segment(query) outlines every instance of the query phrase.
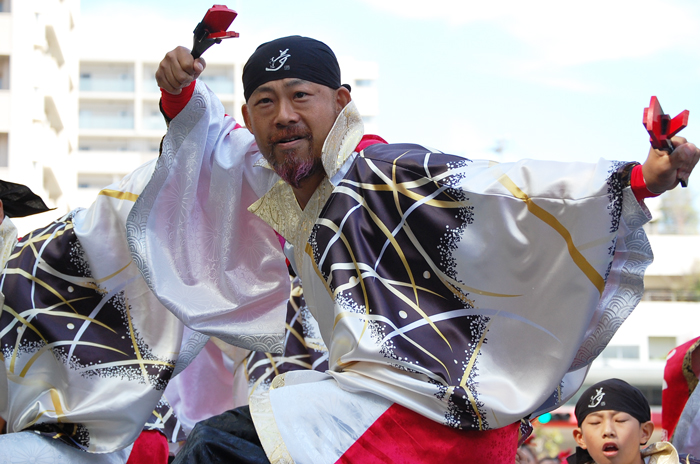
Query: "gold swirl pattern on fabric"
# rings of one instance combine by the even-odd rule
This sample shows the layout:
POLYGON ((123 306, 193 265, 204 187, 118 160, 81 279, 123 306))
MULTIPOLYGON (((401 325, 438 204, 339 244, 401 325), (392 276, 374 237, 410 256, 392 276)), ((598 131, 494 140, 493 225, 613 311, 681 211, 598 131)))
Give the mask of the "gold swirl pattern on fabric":
POLYGON ((330 287, 328 282, 321 272, 314 258, 313 250, 310 244, 306 243, 305 250, 306 254, 310 259, 311 264, 316 274, 324 285, 330 297, 333 298, 333 292, 330 287))
MULTIPOLYGON (((414 280, 409 284, 403 282, 401 286, 413 288, 416 299, 415 303, 406 297, 385 279, 377 274, 373 270, 363 263, 358 263, 347 240, 344 235, 340 233, 340 238, 345 245, 351 257, 353 265, 359 277, 356 282, 361 285, 365 303, 365 308, 369 307, 368 295, 363 280, 366 275, 376 278, 385 285, 387 289, 418 313, 445 342, 451 349, 451 345, 427 314, 419 307, 417 297, 417 287, 414 280), (364 274, 360 269, 360 267, 366 268, 364 274)), ((354 191, 348 189, 345 193, 357 199, 366 209, 374 221, 384 232, 388 239, 392 241, 405 266, 409 266, 398 244, 390 232, 379 218, 367 206, 361 198, 356 196, 354 191)), ((345 287, 339 286, 333 294, 330 289, 330 282, 321 276, 309 245, 307 252, 311 258, 317 273, 326 286, 333 299, 337 297, 338 293, 345 287)), ((447 370, 446 366, 434 355, 405 334, 401 333, 402 337, 439 363, 447 370)), ((334 222, 319 218, 318 224, 324 225, 338 234, 339 230, 334 222)), ((357 316, 356 313, 342 312, 335 316, 334 329, 340 320, 348 316, 357 316)), ((370 317, 364 317, 364 326, 356 342, 359 343, 367 329, 370 317)), ((348 365, 339 358, 338 365, 348 365)), ((332 270, 344 265, 331 265, 332 270)), ((339 192, 346 189, 338 188, 339 192)), ((412 270, 408 269, 409 275, 412 270)))
POLYGON ((58 342, 53 342, 43 346, 34 353, 30 359, 24 366, 19 376, 21 377, 25 377, 31 367, 40 356, 47 351, 59 346, 89 346, 101 348, 119 353, 123 355, 127 355, 122 351, 106 345, 92 342, 78 341, 60 341, 58 342))
MULTIPOLYGON (((340 183, 360 187, 365 190, 398 192, 420 203, 440 208, 461 208, 472 204, 468 201, 458 201, 448 202, 429 199, 410 190, 442 178, 444 176, 438 176, 420 181, 416 181, 400 183, 386 177, 371 160, 365 159, 367 165, 386 183, 377 185, 353 182, 344 180, 340 183)), ((473 305, 475 302, 465 297, 463 293, 475 293, 485 296, 509 298, 522 296, 518 294, 507 294, 492 292, 468 286, 444 274, 431 260, 423 247, 408 226, 404 225, 403 229, 410 239, 412 244, 419 252, 430 266, 432 271, 446 287, 450 289, 454 295, 466 303, 473 305)), ((400 157, 394 159, 394 165, 400 157)))
POLYGON ((102 189, 98 194, 98 195, 111 197, 120 200, 124 200, 134 202, 138 199, 139 195, 130 192, 114 190, 110 189, 102 189))
POLYGON ((498 179, 501 184, 515 197, 523 201, 526 205, 529 211, 553 229, 562 236, 566 243, 569 254, 574 262, 602 295, 605 287, 605 280, 588 261, 577 248, 574 243, 570 232, 551 214, 538 205, 513 182, 507 175, 503 174, 498 179))
POLYGON ((262 446, 271 464, 295 464, 286 446, 276 423, 272 407, 269 396, 270 391, 284 386, 284 374, 275 377, 272 383, 269 391, 262 391, 256 390, 254 394, 249 398, 250 410, 254 425, 262 446))
POLYGON ((128 322, 128 328, 130 337, 133 344, 134 352, 136 357, 146 384, 148 384, 148 374, 145 367, 143 358, 140 351, 136 338, 136 335, 134 331, 128 295, 125 294, 125 298, 126 302, 125 306, 126 318, 128 322))
POLYGON ((466 385, 477 358, 478 355, 482 348, 492 322, 491 320, 484 330, 475 349, 474 350, 470 358, 459 385, 466 391, 473 409, 473 410, 477 416, 479 430, 483 430, 483 421, 475 399, 471 391, 466 385))
POLYGON ((38 236, 34 236, 34 231, 27 237, 20 250, 11 255, 8 260, 14 259, 22 253, 25 247, 29 247, 33 252, 35 257, 38 257, 38 252, 35 247, 35 243, 42 242, 53 237, 58 237, 69 231, 73 229, 73 225, 74 224, 70 223, 60 230, 38 236))
MULTIPOLYGON (((409 300, 394 288, 388 287, 389 290, 396 294, 404 301, 424 319, 428 322, 431 327, 444 341, 451 349, 451 345, 447 339, 432 321, 428 315, 419 307, 417 299, 417 292, 415 282, 413 279, 411 270, 407 260, 400 246, 391 232, 375 212, 370 209, 363 198, 353 190, 338 186, 336 191, 347 195, 355 199, 365 210, 369 215, 372 220, 379 228, 390 242, 397 253, 405 269, 409 274, 411 281, 410 285, 413 290, 416 297, 415 303, 409 300)), ((346 240, 345 243, 349 252, 353 253, 346 240)), ((365 295, 365 302, 369 299, 365 295)), ((359 278, 362 279, 362 274, 359 278)))
POLYGON ((352 99, 343 109, 336 119, 336 120, 324 143, 322 150, 322 162, 327 175, 330 179, 336 174, 361 141, 364 134, 364 127, 362 118, 352 99))

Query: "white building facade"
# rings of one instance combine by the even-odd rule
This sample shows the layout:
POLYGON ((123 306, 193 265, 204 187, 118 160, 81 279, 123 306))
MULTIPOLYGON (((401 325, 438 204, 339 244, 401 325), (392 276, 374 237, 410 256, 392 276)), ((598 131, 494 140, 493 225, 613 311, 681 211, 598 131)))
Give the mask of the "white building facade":
MULTIPOLYGON (((107 57, 102 54, 92 55, 85 53, 81 56, 80 74, 79 127, 79 150, 76 159, 78 197, 80 205, 88 205, 101 188, 117 180, 143 163, 157 156, 161 140, 167 128, 159 108, 160 92, 154 76, 164 50, 143 51, 143 56, 133 57, 134 49, 128 49, 129 55, 118 57, 111 54, 107 57)), ((200 78, 215 92, 225 106, 226 111, 242 123, 240 109, 244 102, 241 74, 247 57, 237 54, 213 53, 213 49, 205 55, 207 66, 200 78)), ((377 63, 359 61, 349 58, 339 58, 344 81, 351 85, 353 97, 364 119, 367 133, 377 132, 378 96, 377 90, 378 68, 377 63)), ((214 47, 223 47, 233 45, 225 43, 214 47)))
POLYGON ((79 15, 79 0, 0 0, 0 178, 27 185, 44 199, 47 204, 58 209, 49 215, 53 217, 70 209, 75 190, 74 156, 78 148, 78 74, 77 19, 79 15))

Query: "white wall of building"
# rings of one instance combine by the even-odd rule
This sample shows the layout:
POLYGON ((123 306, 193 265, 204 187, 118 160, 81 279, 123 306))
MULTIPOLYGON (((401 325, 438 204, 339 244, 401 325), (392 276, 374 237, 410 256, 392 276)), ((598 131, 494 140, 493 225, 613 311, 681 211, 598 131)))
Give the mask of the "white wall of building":
POLYGON ((52 217, 70 210, 75 189, 75 171, 72 165, 72 154, 77 151, 77 98, 78 54, 76 39, 77 18, 79 14, 79 0, 47 0, 41 1, 3 0, 0 10, 0 178, 28 185, 51 206, 57 208, 52 217))

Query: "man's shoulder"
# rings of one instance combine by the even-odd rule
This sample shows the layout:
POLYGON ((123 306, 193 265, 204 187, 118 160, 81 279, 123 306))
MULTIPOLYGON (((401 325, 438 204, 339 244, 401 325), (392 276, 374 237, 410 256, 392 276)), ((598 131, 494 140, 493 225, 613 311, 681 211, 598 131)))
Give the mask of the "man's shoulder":
POLYGON ((367 147, 362 150, 361 156, 367 159, 381 161, 387 161, 398 166, 409 167, 417 164, 421 166, 430 165, 438 165, 459 162, 472 162, 469 159, 462 156, 445 153, 435 149, 418 144, 408 143, 395 143, 387 144, 374 144, 367 147))

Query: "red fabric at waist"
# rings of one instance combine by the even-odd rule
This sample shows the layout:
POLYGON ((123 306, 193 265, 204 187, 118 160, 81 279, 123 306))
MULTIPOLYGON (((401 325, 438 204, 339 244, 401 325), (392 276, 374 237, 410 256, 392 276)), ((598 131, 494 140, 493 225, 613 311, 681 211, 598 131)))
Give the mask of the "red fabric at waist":
POLYGON ((518 423, 494 430, 482 431, 467 431, 451 428, 434 422, 398 404, 393 404, 341 457, 336 463, 349 464, 370 464, 391 463, 420 464, 457 462, 499 464, 514 464, 517 448, 519 427, 518 423))

